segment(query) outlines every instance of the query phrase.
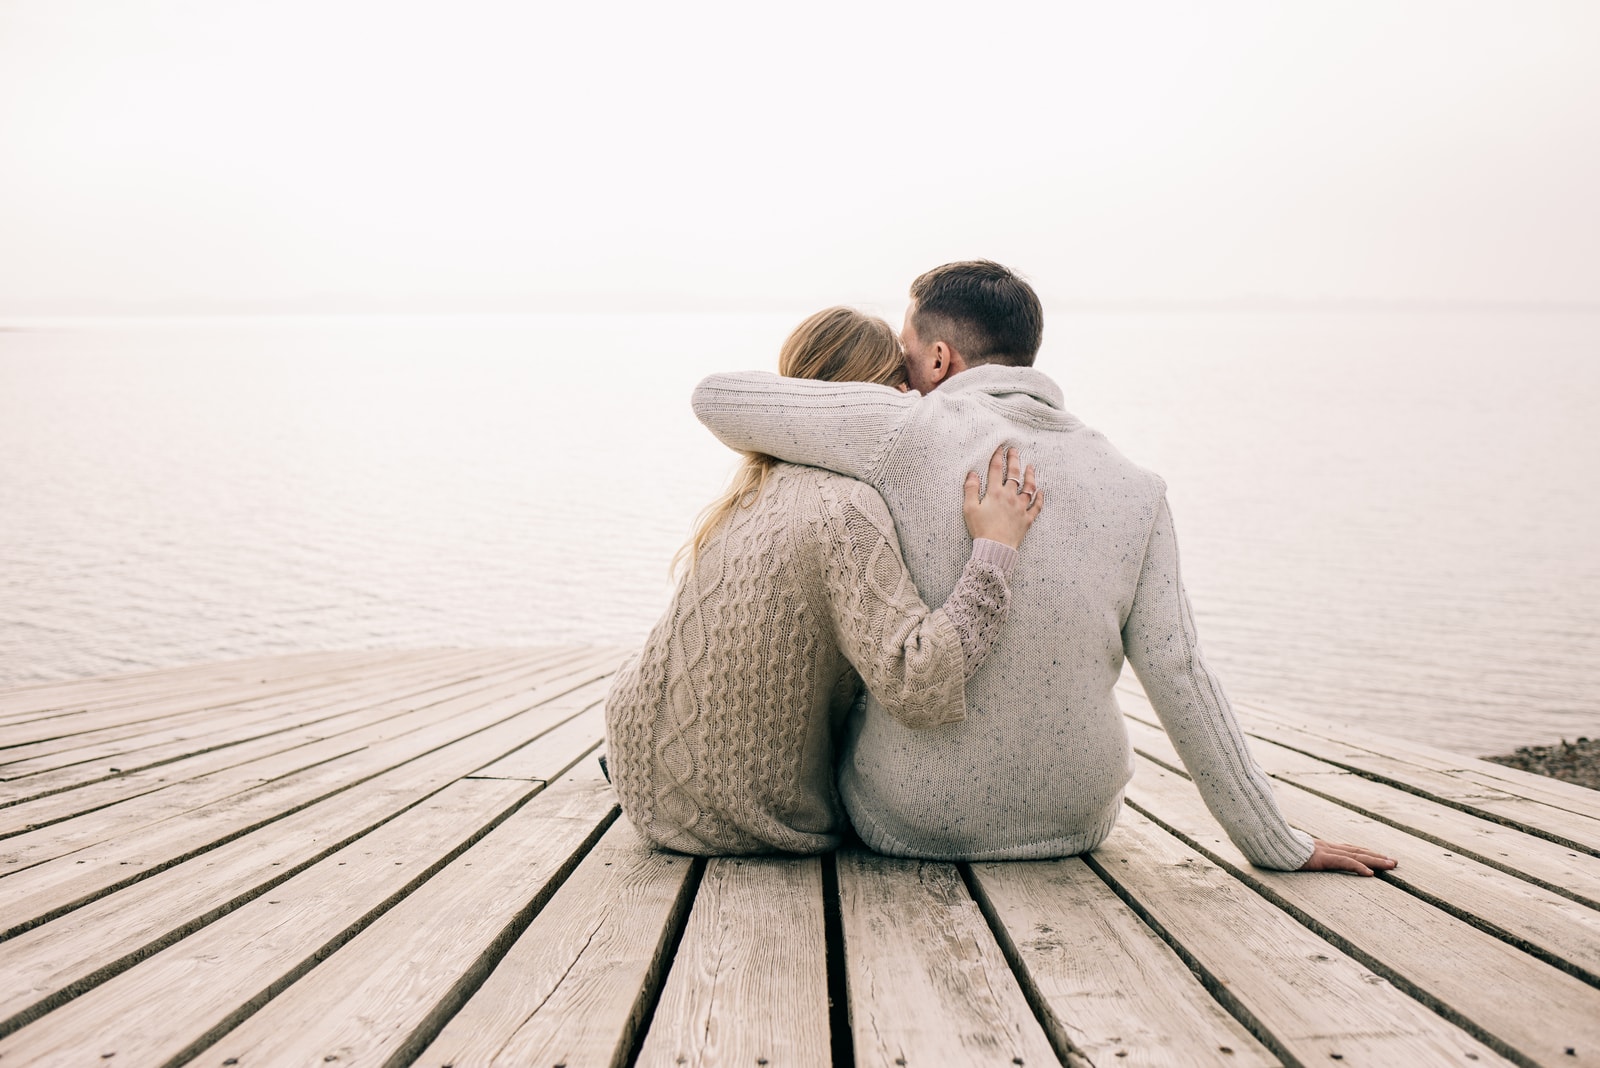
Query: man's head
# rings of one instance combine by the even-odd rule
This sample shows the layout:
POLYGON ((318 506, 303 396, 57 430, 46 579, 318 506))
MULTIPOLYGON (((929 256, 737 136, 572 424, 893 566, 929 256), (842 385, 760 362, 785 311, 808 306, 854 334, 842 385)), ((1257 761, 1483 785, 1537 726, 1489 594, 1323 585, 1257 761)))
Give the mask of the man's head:
POLYGON ((989 260, 950 263, 926 272, 913 282, 902 337, 911 387, 925 394, 953 374, 979 364, 995 363, 1017 366, 1032 366, 1042 339, 1042 307, 1031 285, 1008 269, 989 260))

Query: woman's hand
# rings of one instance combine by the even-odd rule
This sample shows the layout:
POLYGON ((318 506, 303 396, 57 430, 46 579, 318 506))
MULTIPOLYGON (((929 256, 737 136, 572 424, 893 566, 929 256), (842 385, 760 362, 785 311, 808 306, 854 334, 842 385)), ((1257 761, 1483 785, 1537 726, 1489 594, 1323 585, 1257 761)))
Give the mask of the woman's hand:
POLYGON ((1314 852, 1299 871, 1344 871, 1363 876, 1372 876, 1375 869, 1387 870, 1397 866, 1397 861, 1360 846, 1343 843, 1334 843, 1314 838, 1314 852))
POLYGON ((990 459, 986 492, 980 497, 980 477, 975 471, 967 474, 964 487, 964 515, 968 531, 974 539, 987 538, 1017 549, 1042 508, 1042 495, 1036 486, 1034 469, 1030 464, 1024 471, 1018 450, 1001 445, 990 459))

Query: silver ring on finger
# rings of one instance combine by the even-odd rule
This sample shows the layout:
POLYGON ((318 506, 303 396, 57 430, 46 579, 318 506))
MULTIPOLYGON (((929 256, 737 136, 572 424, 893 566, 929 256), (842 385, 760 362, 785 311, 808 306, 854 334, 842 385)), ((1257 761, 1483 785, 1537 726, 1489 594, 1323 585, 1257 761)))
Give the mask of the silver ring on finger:
POLYGON ((1012 482, 1016 482, 1019 493, 1023 492, 1022 487, 1023 486, 1022 479, 1017 476, 1007 476, 1003 481, 1003 485, 1012 482))
POLYGON ((1032 507, 1038 491, 1036 490, 1032 491, 1022 490, 1021 492, 1026 494, 1029 498, 1028 504, 1028 508, 1032 507))

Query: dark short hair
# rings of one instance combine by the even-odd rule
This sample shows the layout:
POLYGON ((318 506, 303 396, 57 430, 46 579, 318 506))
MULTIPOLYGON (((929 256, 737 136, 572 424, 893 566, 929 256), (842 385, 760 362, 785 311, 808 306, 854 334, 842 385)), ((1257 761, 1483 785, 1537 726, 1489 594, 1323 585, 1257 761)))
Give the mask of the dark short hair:
POLYGON ((1000 363, 1016 366, 1032 366, 1042 341, 1043 309, 1033 288, 1022 277, 992 260, 952 262, 924 273, 913 282, 909 293, 915 304, 912 320, 917 334, 926 342, 943 340, 961 354, 967 364, 1000 363))

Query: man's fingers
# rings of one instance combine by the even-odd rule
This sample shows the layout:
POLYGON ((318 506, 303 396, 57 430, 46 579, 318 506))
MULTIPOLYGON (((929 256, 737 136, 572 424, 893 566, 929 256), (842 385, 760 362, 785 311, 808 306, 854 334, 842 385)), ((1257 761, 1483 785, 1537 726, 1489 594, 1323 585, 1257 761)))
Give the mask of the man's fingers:
POLYGON ((1370 867, 1392 868, 1398 863, 1394 859, 1363 846, 1349 843, 1324 843, 1329 847, 1342 853, 1370 867))
POLYGON ((1333 866, 1338 870, 1352 872, 1359 875, 1369 877, 1374 875, 1373 871, 1354 857, 1346 856, 1339 856, 1337 864, 1333 866))
POLYGON ((1398 861, 1384 855, 1365 850, 1361 850, 1351 855, 1369 867, 1387 869, 1397 866, 1398 861))
POLYGON ((1323 871, 1345 871, 1364 876, 1371 876, 1373 872, 1353 856, 1333 850, 1319 850, 1313 857, 1310 870, 1323 871))
POLYGON ((1363 876, 1374 876, 1374 868, 1385 869, 1395 867, 1397 862, 1363 847, 1347 843, 1335 843, 1316 839, 1313 854, 1303 870, 1344 871, 1363 876))

